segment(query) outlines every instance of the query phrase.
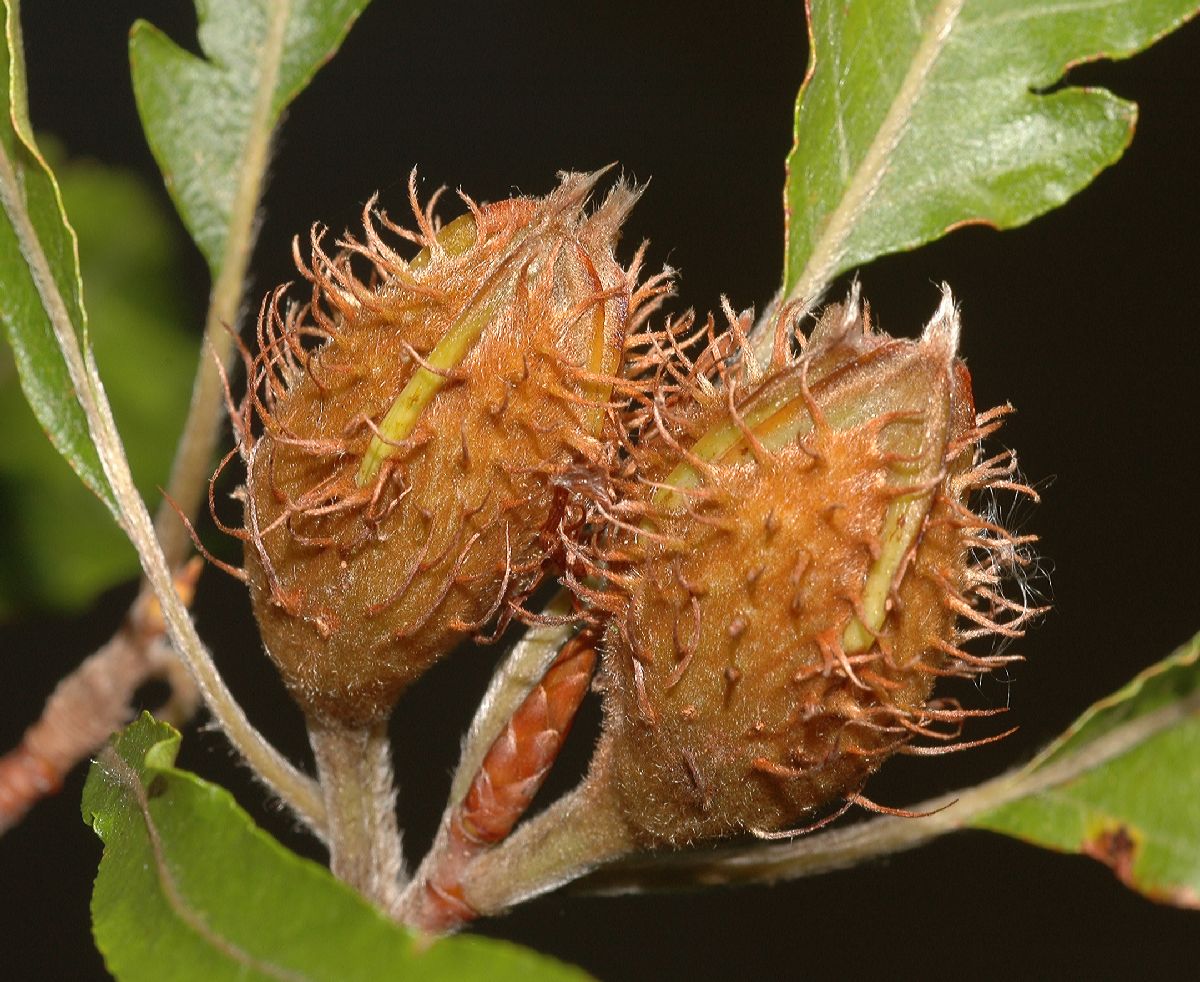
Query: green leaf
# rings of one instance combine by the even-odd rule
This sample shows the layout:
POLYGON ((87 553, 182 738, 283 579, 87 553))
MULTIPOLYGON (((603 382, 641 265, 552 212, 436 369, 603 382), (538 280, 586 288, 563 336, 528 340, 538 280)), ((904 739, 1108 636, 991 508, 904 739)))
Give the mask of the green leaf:
POLYGON ((1132 137, 1137 107, 1103 90, 1068 87, 1049 92, 1069 66, 1092 59, 1130 57, 1195 14, 1197 0, 1117 0, 1085 4, 1074 0, 923 0, 844 3, 839 0, 810 0, 810 65, 797 102, 794 147, 788 159, 784 293, 790 298, 814 298, 839 274, 879 256, 934 240, 961 223, 985 223, 1004 228, 1022 224, 1068 200, 1120 156, 1132 137))
POLYGON ((1032 792, 974 818, 973 824, 1064 852, 1081 852, 1108 864, 1126 885, 1160 902, 1200 908, 1200 638, 1199 634, 1172 655, 1138 675, 1122 689, 1093 705, 1017 777, 1018 784, 1031 786, 1032 792))
POLYGON ((237 208, 239 195, 258 195, 257 177, 247 189, 239 179, 246 174, 259 175, 265 162, 269 137, 285 108, 336 50, 368 0, 197 0, 199 41, 207 59, 187 52, 146 21, 137 21, 130 36, 130 52, 135 96, 147 138, 179 213, 207 260, 215 279, 222 264, 233 217, 246 208, 237 208))
MULTIPOLYGON (((139 489, 147 499, 157 498, 156 486, 166 483, 172 453, 187 406, 197 343, 179 326, 194 319, 181 300, 181 239, 170 216, 134 174, 89 161, 65 163, 47 146, 78 238, 80 261, 89 310, 89 332, 118 424, 127 436, 126 448, 139 489)), ((90 602, 100 591, 137 574, 137 555, 113 520, 61 462, 27 408, 13 372, 0 363, 0 417, 6 421, 5 438, 0 443, 0 512, 9 517, 0 526, 0 619, 29 608, 78 608, 90 602)))
POLYGON ((86 327, 74 234, 67 220, 54 176, 37 148, 29 120, 19 10, 15 0, 3 0, 5 42, 0 47, 0 92, 4 109, 0 123, 0 201, 4 213, 0 223, 0 320, 14 355, 14 363, 25 396, 49 438, 88 487, 117 515, 117 503, 105 476, 77 395, 82 367, 77 363, 74 378, 55 331, 54 322, 68 323, 82 340, 86 327))
POLYGON ((168 982, 265 979, 408 980, 551 982, 584 979, 582 972, 516 946, 480 938, 460 937, 424 944, 387 919, 317 865, 290 853, 255 826, 227 792, 173 766, 181 738, 175 730, 145 715, 116 737, 93 765, 83 793, 83 817, 106 843, 92 900, 94 933, 109 970, 122 982, 141 979, 168 982))

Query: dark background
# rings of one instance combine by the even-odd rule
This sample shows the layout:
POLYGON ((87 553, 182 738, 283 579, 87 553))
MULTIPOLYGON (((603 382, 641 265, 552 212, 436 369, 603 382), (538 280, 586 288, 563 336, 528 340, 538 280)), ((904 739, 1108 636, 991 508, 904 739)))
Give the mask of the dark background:
MULTIPOLYGON (((982 407, 1010 399, 1021 411, 1002 433, 1045 498, 1015 520, 1043 536, 1045 588, 1056 610, 1019 648, 1029 660, 976 693, 976 705, 1010 704, 1021 732, 1000 745, 949 758, 895 761, 868 791, 895 806, 986 777, 1027 757, 1088 705, 1185 640, 1197 627, 1194 391, 1200 351, 1195 320, 1200 205, 1196 194, 1200 24, 1192 24, 1131 62, 1078 67, 1071 81, 1104 85, 1142 105, 1140 130, 1124 161, 1063 208, 1019 231, 965 228, 929 248, 874 263, 861 274, 864 293, 892 334, 917 331, 937 304, 936 282, 948 280, 963 305, 965 350, 982 407)), ((445 183, 485 200, 549 190, 556 170, 620 162, 629 174, 653 181, 630 221, 626 248, 649 236, 653 268, 668 261, 682 270, 682 303, 708 310, 726 292, 737 306, 762 305, 778 283, 782 236, 780 194, 793 102, 807 59, 801 4, 400 3, 375 0, 332 63, 294 104, 278 142, 248 297, 290 277, 289 238, 318 219, 337 229, 355 226, 363 200, 377 188, 393 213, 402 214, 406 173, 419 163, 425 192, 445 183)), ((1194 972, 1200 915, 1158 906, 1126 890, 1099 864, 972 832, 860 869, 770 888, 617 899, 551 895, 479 928, 579 963, 604 979, 718 978, 885 974, 897 977, 1171 977, 1194 972)), ((135 16, 148 17, 194 49, 195 18, 188 0, 35 1, 24 5, 33 118, 77 153, 157 174, 138 127, 128 77, 125 36, 135 16)), ((102 963, 90 944, 87 903, 101 845, 78 816, 82 771, 0 843, 0 977, 61 979, 103 977, 102 963)), ((496 654, 473 651, 446 661, 405 698, 395 724, 402 815, 411 851, 423 848, 432 832, 461 734, 496 654)), ((133 593, 126 587, 103 598, 86 618, 33 620, 4 628, 0 745, 13 746, 58 677, 109 636, 133 593)), ((259 651, 242 591, 212 571, 202 583, 195 615, 251 717, 296 760, 307 755, 301 723, 259 651)), ((257 792, 219 734, 193 728, 185 735, 182 764, 231 787, 256 820, 293 847, 319 858, 319 851, 257 792)), ((561 790, 581 768, 597 713, 592 706, 572 742, 572 762, 555 778, 561 790)), ((199 326, 207 290, 203 263, 194 255, 191 287, 199 326)))

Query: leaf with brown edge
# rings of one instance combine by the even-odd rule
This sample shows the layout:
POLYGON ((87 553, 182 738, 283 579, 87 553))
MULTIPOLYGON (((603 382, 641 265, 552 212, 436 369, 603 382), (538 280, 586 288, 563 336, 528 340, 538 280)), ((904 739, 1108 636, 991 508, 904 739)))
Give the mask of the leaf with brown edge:
POLYGON ((1139 674, 1124 687, 1093 705, 1054 743, 1028 765, 1016 780, 1033 784, 1037 790, 973 818, 972 824, 1065 852, 1079 852, 1108 864, 1124 884, 1156 901, 1200 909, 1200 638, 1199 634, 1173 654, 1139 674), (1106 747, 1119 742, 1128 749, 1107 757, 1106 747), (1053 779, 1058 772, 1069 775, 1064 780, 1053 779), (1100 760, 1094 767, 1088 764, 1090 756, 1100 760))

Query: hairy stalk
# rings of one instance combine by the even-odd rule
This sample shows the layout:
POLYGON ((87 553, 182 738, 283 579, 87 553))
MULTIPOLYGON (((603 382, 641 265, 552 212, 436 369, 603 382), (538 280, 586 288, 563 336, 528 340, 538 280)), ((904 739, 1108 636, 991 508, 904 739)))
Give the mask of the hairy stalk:
MULTIPOLYGON (((271 14, 261 60, 262 70, 254 96, 246 145, 243 149, 219 270, 215 276, 205 321, 204 340, 211 357, 199 357, 188 415, 177 447, 166 492, 182 513, 193 519, 203 501, 217 442, 225 401, 220 369, 231 371, 236 351, 234 339, 256 231, 255 217, 270 155, 272 101, 279 72, 291 2, 272 3, 271 14)), ((191 548, 190 536, 173 508, 165 500, 156 511, 155 528, 169 566, 177 566, 185 560, 191 548)))
MULTIPOLYGON (((23 741, 0 765, 0 796, 11 796, 12 808, 0 803, 0 832, 15 823, 37 799, 52 791, 68 769, 97 750, 112 730, 126 722, 128 704, 137 688, 154 674, 168 679, 173 693, 158 714, 182 725, 194 714, 200 696, 190 674, 173 663, 175 656, 160 643, 134 654, 130 640, 146 636, 141 629, 123 630, 62 682, 23 741)), ((194 517, 203 500, 225 401, 221 370, 230 371, 235 353, 234 333, 255 236, 255 215, 270 155, 272 100, 283 52, 290 2, 273 4, 262 60, 263 68, 253 101, 248 139, 243 150, 220 267, 214 281, 205 322, 205 344, 213 357, 199 357, 188 415, 177 448, 166 492, 184 516, 194 517)), ((244 719, 228 694, 198 673, 199 686, 230 707, 224 714, 212 710, 253 768, 266 765, 263 779, 294 805, 313 829, 319 831, 321 807, 312 782, 292 770, 244 719)), ((165 500, 157 509, 154 528, 167 568, 180 571, 190 552, 190 537, 174 509, 165 500)), ((70 320, 60 298, 55 311, 44 286, 53 292, 52 280, 42 278, 24 243, 38 244, 31 227, 20 238, 61 341, 58 319, 70 320)), ((148 608, 157 588, 147 579, 130 613, 129 624, 137 621, 137 610, 148 608)), ((75 362, 67 355, 73 381, 91 423, 96 406, 89 410, 75 362)), ((6 161, 6 177, 15 177, 6 161)))
POLYGON ((287 803, 319 836, 323 832, 325 819, 323 803, 316 783, 293 767, 251 724, 229 690, 173 589, 171 574, 159 545, 148 513, 132 481, 126 457, 90 352, 86 352, 89 387, 94 383, 100 398, 91 399, 95 410, 88 412, 89 424, 106 473, 124 513, 126 531, 139 554, 145 573, 163 607, 164 616, 172 641, 193 672, 208 707, 233 744, 261 780, 287 803))
POLYGON ((227 736, 261 780, 285 801, 319 835, 324 827, 324 809, 316 783, 295 769, 251 724, 226 685, 173 588, 172 577, 154 533, 150 517, 134 485, 126 457, 93 360, 88 351, 86 385, 95 385, 88 412, 89 424, 107 476, 122 508, 126 532, 137 550, 145 572, 163 608, 164 616, 172 641, 193 672, 206 703, 227 736))
POLYGON ((910 808, 923 818, 885 816, 842 828, 771 844, 757 841, 711 849, 633 855, 627 832, 594 774, 583 784, 470 867, 465 899, 480 913, 497 913, 517 903, 584 877, 578 888, 585 892, 608 895, 731 884, 773 883, 845 868, 922 845, 941 835, 975 826, 990 812, 1016 800, 1062 786, 1128 752, 1162 732, 1200 714, 1199 692, 1115 727, 1074 752, 1060 753, 1071 731, 1025 765, 976 786, 919 803, 910 808))
POLYGON ((857 865, 880 857, 920 846, 946 833, 970 827, 979 817, 1012 801, 1062 785, 1123 754, 1144 741, 1200 712, 1200 692, 1118 727, 1076 752, 1044 765, 1045 755, 977 786, 912 805, 912 812, 935 812, 920 818, 879 817, 848 827, 774 844, 753 843, 701 852, 663 854, 636 857, 596 872, 579 886, 588 892, 617 894, 722 884, 767 883, 794 879, 857 865))
POLYGON ((309 719, 308 728, 324 798, 327 818, 327 839, 332 873, 382 909, 389 910, 397 903, 404 873, 400 837, 395 812, 396 794, 386 721, 356 729, 309 719))
POLYGON ((143 569, 162 607, 166 628, 173 644, 190 668, 207 705, 236 748, 264 782, 319 834, 324 822, 323 803, 315 783, 295 769, 252 726, 233 697, 196 632, 187 611, 176 592, 173 574, 159 545, 149 513, 133 481, 128 461, 90 350, 83 349, 25 205, 13 165, 5 154, 0 152, 0 195, 67 369, 120 513, 119 523, 137 550, 143 569))
POLYGON ((481 856, 469 867, 464 891, 465 901, 481 916, 497 914, 516 904, 566 884, 632 851, 635 847, 628 828, 611 797, 607 781, 588 778, 577 788, 528 822, 503 843, 481 856))

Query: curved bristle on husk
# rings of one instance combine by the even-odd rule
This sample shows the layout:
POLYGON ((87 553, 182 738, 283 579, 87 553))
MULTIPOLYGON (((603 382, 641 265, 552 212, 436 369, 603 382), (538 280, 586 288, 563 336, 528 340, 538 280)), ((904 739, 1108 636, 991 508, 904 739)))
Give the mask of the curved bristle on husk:
POLYGON ((856 291, 845 304, 828 307, 807 339, 794 326, 795 310, 780 313, 773 362, 759 371, 745 345, 750 318, 728 310, 726 331, 685 318, 637 338, 644 383, 624 418, 627 459, 582 489, 603 532, 572 555, 577 591, 609 623, 602 668, 606 724, 589 782, 607 783, 635 839, 649 846, 750 831, 766 835, 809 822, 815 812, 840 800, 867 801, 858 794, 866 778, 896 751, 935 753, 954 748, 964 719, 992 711, 971 711, 931 694, 939 675, 977 676, 1013 657, 969 654, 961 644, 980 633, 1017 637, 1034 610, 1001 592, 1011 567, 1027 562, 1028 542, 968 510, 971 492, 997 486, 1034 496, 1018 479, 1011 454, 982 460, 979 445, 1007 410, 975 415, 968 372, 956 353, 960 318, 947 290, 942 306, 918 341, 876 333, 856 291))
POLYGON ((565 174, 551 195, 480 205, 463 195, 464 215, 439 227, 432 200, 423 208, 410 181, 414 229, 401 228, 368 201, 362 238, 344 237, 331 252, 323 228, 313 228, 307 262, 296 244, 296 263, 311 292, 306 304, 288 303, 284 287, 267 296, 259 316, 257 354, 246 356, 251 384, 234 420, 247 475, 244 497, 247 574, 264 641, 293 695, 308 714, 357 725, 386 715, 405 686, 463 638, 505 622, 537 583, 557 546, 557 527, 564 521, 559 476, 597 457, 628 333, 669 286, 661 276, 638 288, 640 253, 626 269, 612 255, 620 226, 640 192, 620 181, 594 210, 586 207, 601 174, 565 174))

